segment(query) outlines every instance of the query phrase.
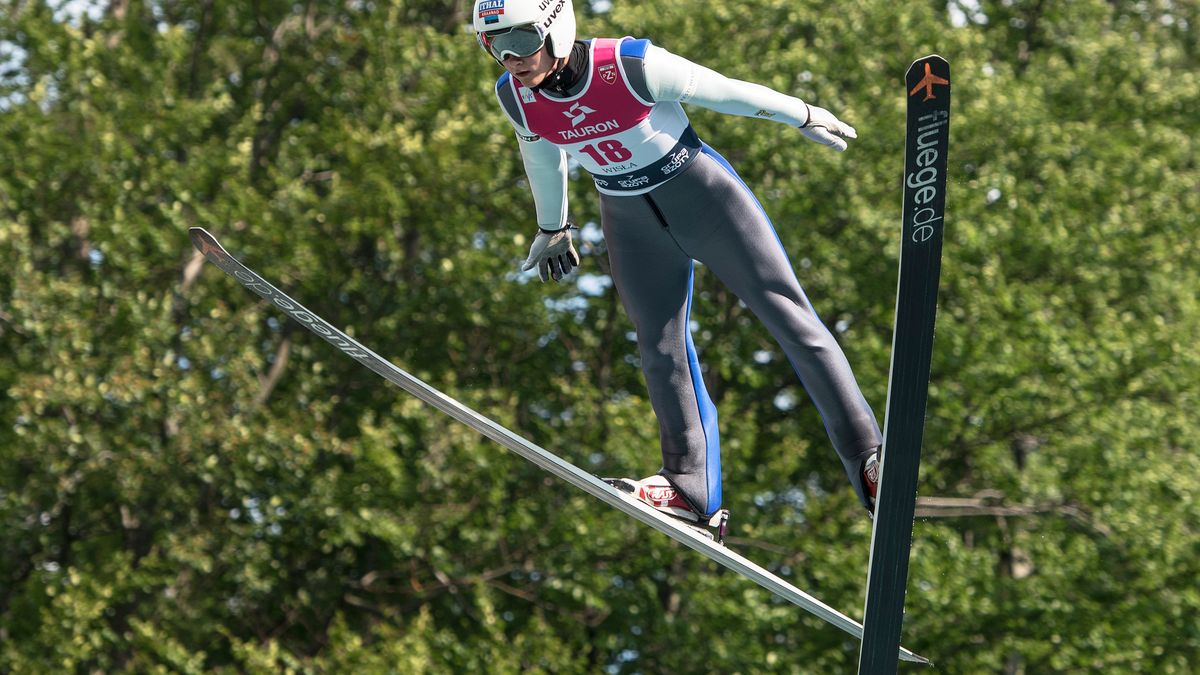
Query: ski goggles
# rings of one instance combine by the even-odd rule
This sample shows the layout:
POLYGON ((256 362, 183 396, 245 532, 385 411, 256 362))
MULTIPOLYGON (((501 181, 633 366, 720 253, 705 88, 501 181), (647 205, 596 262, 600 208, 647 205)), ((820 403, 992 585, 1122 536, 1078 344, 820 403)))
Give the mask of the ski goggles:
POLYGON ((508 54, 518 58, 526 58, 537 52, 544 45, 545 38, 542 32, 533 23, 505 29, 480 33, 479 38, 481 43, 497 61, 503 61, 508 54))

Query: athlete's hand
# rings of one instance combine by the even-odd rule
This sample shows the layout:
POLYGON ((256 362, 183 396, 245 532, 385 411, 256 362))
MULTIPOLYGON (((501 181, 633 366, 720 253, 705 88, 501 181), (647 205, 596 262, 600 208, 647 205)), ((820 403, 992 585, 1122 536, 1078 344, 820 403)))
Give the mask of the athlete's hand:
POLYGON ((554 231, 540 229, 533 242, 528 256, 521 269, 527 271, 537 266, 542 282, 552 278, 556 281, 569 274, 571 270, 579 265, 579 257, 572 243, 569 225, 560 230, 554 231))
POLYGON ((830 112, 823 108, 806 104, 809 112, 808 120, 799 127, 803 134, 809 139, 830 147, 840 152, 847 149, 847 143, 844 139, 853 139, 857 137, 855 129, 849 125, 839 120, 830 112))

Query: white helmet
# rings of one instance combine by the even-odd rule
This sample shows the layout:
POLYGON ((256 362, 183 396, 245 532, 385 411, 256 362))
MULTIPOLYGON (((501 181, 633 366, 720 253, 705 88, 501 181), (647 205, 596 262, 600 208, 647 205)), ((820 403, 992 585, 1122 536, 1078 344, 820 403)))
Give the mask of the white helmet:
POLYGON ((551 55, 556 59, 569 56, 575 38, 576 24, 571 0, 475 0, 473 8, 473 26, 480 45, 499 62, 509 54, 519 57, 529 56, 537 51, 548 38, 551 55))

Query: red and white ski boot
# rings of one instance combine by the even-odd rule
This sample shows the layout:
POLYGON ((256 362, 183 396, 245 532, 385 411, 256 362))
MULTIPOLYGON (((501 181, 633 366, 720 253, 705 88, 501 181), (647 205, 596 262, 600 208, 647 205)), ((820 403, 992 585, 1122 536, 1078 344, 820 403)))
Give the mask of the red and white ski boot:
POLYGON ((640 480, 625 478, 615 479, 606 477, 605 482, 660 512, 682 522, 701 534, 723 545, 729 514, 728 509, 719 509, 709 517, 702 516, 664 476, 656 474, 640 480))

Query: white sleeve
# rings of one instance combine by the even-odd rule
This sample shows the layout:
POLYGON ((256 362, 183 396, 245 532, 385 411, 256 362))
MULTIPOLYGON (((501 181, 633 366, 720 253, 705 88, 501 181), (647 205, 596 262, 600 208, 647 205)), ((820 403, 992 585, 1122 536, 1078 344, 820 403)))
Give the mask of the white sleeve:
POLYGON ((567 160, 565 152, 545 139, 529 140, 518 132, 518 141, 526 173, 534 199, 538 226, 547 230, 557 230, 565 226, 567 214, 567 160))
POLYGON ((524 167, 533 196, 538 226, 548 230, 557 230, 565 226, 567 215, 567 157, 563 150, 526 129, 520 121, 516 120, 505 106, 497 91, 497 96, 502 110, 516 132, 524 167))
POLYGON ((757 117, 797 126, 807 123, 809 114, 807 105, 800 99, 754 83, 733 79, 652 45, 647 48, 643 63, 647 87, 655 101, 674 101, 696 105, 723 113, 749 117, 757 117))

